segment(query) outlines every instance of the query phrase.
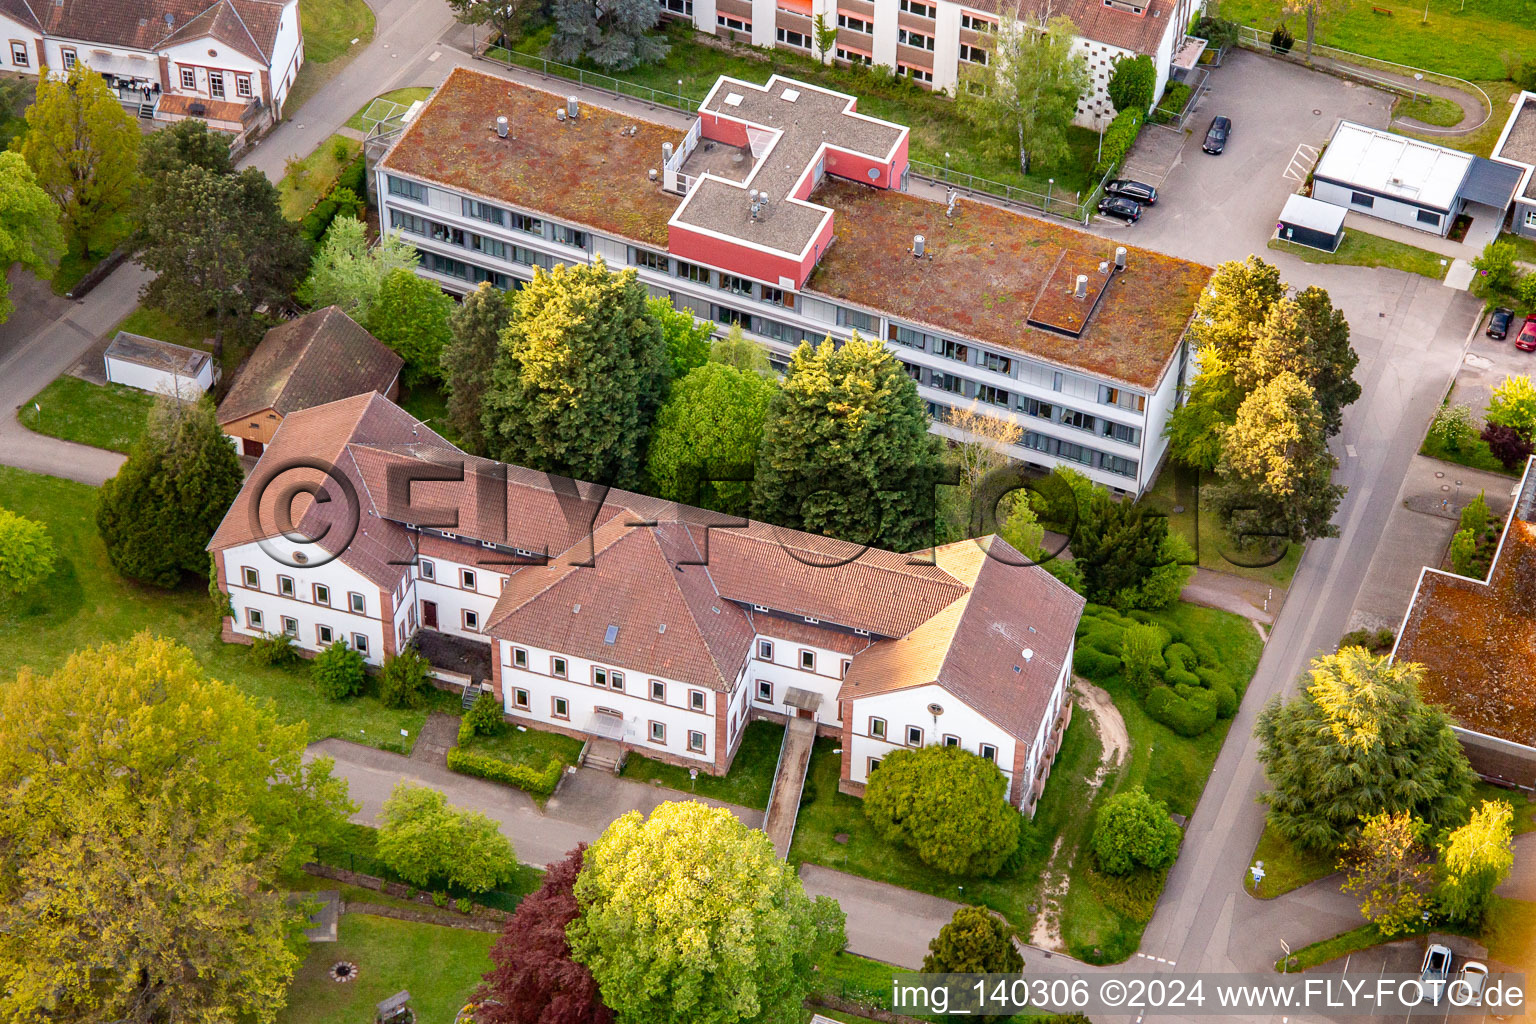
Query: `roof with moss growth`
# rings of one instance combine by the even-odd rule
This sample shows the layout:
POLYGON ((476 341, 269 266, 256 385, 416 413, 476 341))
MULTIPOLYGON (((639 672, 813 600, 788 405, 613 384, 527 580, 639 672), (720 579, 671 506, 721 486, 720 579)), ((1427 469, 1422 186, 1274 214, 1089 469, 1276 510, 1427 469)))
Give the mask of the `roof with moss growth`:
POLYGON ((1084 253, 1096 261, 1113 261, 1116 242, 975 201, 962 200, 953 218, 946 218, 945 205, 910 195, 827 178, 811 198, 834 209, 836 239, 809 278, 806 288, 924 325, 939 333, 958 332, 981 341, 1110 377, 1148 390, 1155 388, 1178 345, 1211 272, 1209 267, 1145 250, 1129 248, 1126 271, 1116 273, 1080 338, 1030 327, 1026 322, 1037 303, 1048 309, 1058 305, 1044 290, 1056 286, 1071 303, 1072 280, 1050 281, 1064 251, 1073 251, 1076 264, 1084 253), (910 249, 914 235, 923 235, 929 258, 913 259, 910 249))
POLYGON ((410 124, 382 162, 384 168, 439 183, 462 192, 504 202, 664 248, 668 239, 667 223, 679 201, 647 178, 647 168, 660 166, 663 142, 680 143, 682 132, 591 104, 582 104, 580 118, 560 123, 554 113, 566 105, 563 97, 472 70, 456 68, 410 124), (502 140, 495 130, 497 116, 507 116, 510 136, 502 140))
POLYGON ((1536 459, 1532 459, 1486 583, 1431 569, 1425 569, 1394 653, 1394 659, 1421 663, 1425 667, 1422 696, 1447 710, 1463 727, 1524 745, 1536 746, 1536 459))

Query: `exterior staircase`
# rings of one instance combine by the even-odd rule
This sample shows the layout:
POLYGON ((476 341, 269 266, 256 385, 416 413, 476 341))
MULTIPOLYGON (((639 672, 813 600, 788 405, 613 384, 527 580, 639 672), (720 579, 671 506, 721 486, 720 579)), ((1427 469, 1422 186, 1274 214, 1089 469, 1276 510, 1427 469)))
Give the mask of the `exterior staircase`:
POLYGON ((461 708, 467 710, 471 708, 483 691, 479 683, 472 679, 465 683, 461 699, 461 708))
POLYGON ((152 102, 141 102, 138 106, 138 117, 142 119, 153 119, 155 115, 156 105, 152 102))
POLYGON ((787 859, 795 827, 809 762, 816 734, 815 720, 796 717, 788 721, 777 767, 771 789, 763 827, 780 859, 787 859))
POLYGON ((617 774, 624 763, 624 753, 620 744, 611 740, 599 739, 590 739, 586 744, 580 762, 582 766, 617 774))

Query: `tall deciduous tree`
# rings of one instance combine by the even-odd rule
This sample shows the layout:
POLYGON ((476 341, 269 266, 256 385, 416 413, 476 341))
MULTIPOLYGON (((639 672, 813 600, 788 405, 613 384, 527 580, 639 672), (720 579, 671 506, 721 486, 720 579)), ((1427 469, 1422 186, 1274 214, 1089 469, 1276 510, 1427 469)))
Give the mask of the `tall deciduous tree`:
POLYGON ((89 258, 95 245, 105 239, 113 221, 131 211, 137 199, 140 130, 101 76, 80 63, 64 77, 55 76, 46 66, 40 69, 35 102, 25 112, 28 129, 19 150, 35 174, 37 182, 61 210, 63 226, 77 254, 89 258))
POLYGON ((914 384, 897 359, 877 342, 855 335, 844 345, 801 343, 791 358, 786 377, 770 408, 754 481, 753 510, 757 518, 858 543, 909 551, 933 541, 939 441, 928 433, 928 416, 914 384))
MULTIPOLYGON (((0 267, 8 268, 18 265, 42 278, 50 278, 65 245, 60 227, 58 207, 37 182, 34 174, 20 154, 0 151, 0 267)), ((0 273, 0 324, 8 319, 14 307, 9 298, 9 280, 0 273)))
POLYGON ((676 308, 665 296, 648 300, 647 308, 661 327, 664 336, 669 381, 679 381, 691 371, 710 360, 713 323, 698 320, 688 311, 676 308))
POLYGON ((1269 820, 1286 838, 1309 850, 1328 851, 1353 838, 1362 818, 1382 812, 1407 812, 1438 828, 1461 820, 1475 779, 1444 712, 1422 701, 1417 687, 1423 667, 1413 663, 1392 663, 1353 646, 1313 661, 1306 691, 1288 703, 1272 702, 1260 713, 1255 731, 1261 743, 1259 754, 1272 788, 1261 797, 1269 805, 1269 820))
POLYGON ((41 523, 24 517, 4 508, 0 508, 0 598, 29 589, 48 577, 53 571, 56 560, 56 551, 45 526, 41 523))
POLYGON ((1488 424, 1511 428, 1526 442, 1536 442, 1536 387, 1527 373, 1505 377, 1504 381, 1493 388, 1485 419, 1488 424))
POLYGON ((1108 84, 1108 96, 1117 111, 1135 110, 1144 115, 1150 110, 1156 88, 1157 72, 1151 57, 1145 54, 1140 54, 1133 57, 1122 57, 1115 61, 1108 84))
POLYGON ((484 814, 449 805, 441 791, 401 781, 383 805, 377 841, 379 859, 407 881, 423 886, 437 880, 482 893, 511 878, 517 867, 511 844, 501 833, 496 823, 484 814))
POLYGON ((206 546, 243 484, 244 476, 236 452, 218 426, 211 403, 205 400, 190 405, 169 397, 158 403, 144 437, 136 444, 120 471, 101 486, 95 520, 113 567, 124 576, 161 587, 175 587, 187 573, 201 578, 210 570, 206 546))
POLYGON ((1286 11, 1303 15, 1306 23, 1307 41, 1307 59, 1311 61, 1318 23, 1344 8, 1346 0, 1286 0, 1285 7, 1286 11))
POLYGON ((843 913, 830 897, 807 898, 792 867, 776 857, 765 833, 747 828, 727 810, 690 802, 660 804, 646 820, 634 811, 614 821, 586 853, 574 890, 582 912, 566 929, 573 958, 588 967, 620 1024, 727 1024, 799 1021, 814 966, 844 946, 843 913))
POLYGON ((708 363, 693 370, 672 386, 671 396, 658 413, 650 442, 647 472, 658 497, 709 508, 731 515, 744 515, 750 499, 752 474, 763 434, 764 419, 776 388, 771 380, 718 363, 708 363))
POLYGON ((517 32, 531 11, 537 11, 540 5, 530 0, 449 0, 449 6, 460 23, 484 27, 491 33, 491 42, 510 47, 517 32))
POLYGON ((308 276, 298 290, 296 297, 313 310, 335 305, 360 324, 367 321, 371 307, 385 278, 396 269, 414 269, 421 260, 414 247, 402 239, 398 233, 386 234, 373 246, 368 246, 365 225, 354 217, 337 217, 329 227, 311 263, 308 276))
POLYGON ((304 915, 288 903, 277 878, 312 858, 314 848, 355 809, 326 757, 306 763, 304 723, 280 724, 269 706, 249 699, 234 687, 206 678, 190 651, 170 641, 142 634, 125 643, 79 652, 47 678, 24 667, 14 685, 0 687, 0 972, 0 1017, 11 1020, 205 1021, 245 1018, 269 1024, 276 1019, 299 956, 292 941, 304 915))
POLYGON ((587 849, 584 843, 547 869, 539 889, 523 899, 490 952, 492 967, 473 996, 476 1024, 613 1024, 614 1013, 604 1005, 590 969, 572 958, 566 929, 582 912, 573 890, 587 849))
POLYGON ((511 321, 511 304, 507 293, 484 281, 454 308, 448 319, 451 339, 443 351, 442 368, 449 392, 447 414, 449 423, 457 434, 462 445, 477 455, 484 452, 484 437, 481 424, 482 398, 491 383, 491 376, 499 349, 501 334, 511 321))
POLYGON ((1246 394, 1287 370, 1312 387, 1329 437, 1341 430, 1343 408, 1358 399, 1362 390, 1352 376, 1359 359, 1349 342, 1349 326, 1342 313, 1333 307, 1327 291, 1311 286, 1292 299, 1282 299, 1271 306, 1263 324, 1257 330, 1250 353, 1236 366, 1235 381, 1246 394))
POLYGON ((385 277, 370 307, 366 326, 371 333, 405 360, 402 376, 405 385, 412 387, 442 375, 442 358, 451 338, 449 319, 456 306, 439 286, 407 269, 398 268, 385 277))
POLYGON ((1472 813, 1469 822, 1450 833, 1441 844, 1435 902, 1441 914, 1454 923, 1465 927, 1478 928, 1483 924, 1494 897, 1494 889, 1509 875, 1514 863, 1512 826, 1513 810, 1511 804, 1501 801, 1483 801, 1472 813))
POLYGON ((282 216, 275 187, 262 172, 251 167, 236 175, 215 173, 197 165, 163 175, 150 190, 150 202, 144 211, 143 240, 138 261, 157 276, 144 286, 144 300, 166 311, 188 327, 211 323, 214 355, 218 359, 228 334, 249 331, 253 311, 260 305, 285 301, 304 271, 309 247, 294 224, 282 216))
POLYGON ((725 338, 713 340, 710 348, 709 361, 721 363, 743 371, 753 372, 766 376, 774 376, 767 350, 759 343, 746 337, 739 324, 732 324, 725 338))
POLYGON ((1395 813, 1381 812, 1364 818, 1358 835, 1339 866, 1348 874, 1342 888, 1344 892, 1359 897, 1362 916, 1374 925, 1385 938, 1415 928, 1429 904, 1432 871, 1422 840, 1426 829, 1425 824, 1404 810, 1395 813))
MULTIPOLYGON (((959 469, 962 488, 967 498, 974 502, 977 496, 977 489, 988 475, 1009 464, 1008 449, 1018 444, 1023 434, 1022 426, 1007 415, 992 415, 983 410, 979 400, 973 400, 969 406, 951 407, 945 411, 944 422, 961 434, 951 445, 952 457, 959 469)), ((972 508, 972 520, 978 520, 977 510, 972 508)))
POLYGON ((602 4, 595 0, 553 0, 555 31, 550 43, 551 55, 558 60, 570 62, 586 58, 603 67, 614 70, 626 70, 642 64, 653 63, 666 56, 670 46, 651 32, 659 19, 659 8, 648 0, 618 0, 602 4))
POLYGON ((534 280, 516 294, 514 319, 505 332, 492 383, 484 395, 482 423, 489 453, 502 460, 572 477, 619 486, 631 486, 638 480, 645 443, 666 375, 665 341, 661 327, 647 309, 647 292, 632 270, 612 274, 600 258, 593 266, 558 266, 551 272, 536 270, 534 280))
POLYGON ((1017 160, 1022 172, 1027 173, 1031 162, 1053 164, 1069 153, 1066 130, 1075 116, 1077 102, 1090 83, 1085 59, 1072 51, 1077 32, 1069 18, 1057 17, 1042 25, 1007 15, 1002 18, 988 64, 966 68, 958 98, 961 113, 982 133, 984 146, 1000 156, 1017 160))
POLYGON ((994 762, 957 747, 933 745, 918 749, 896 750, 885 756, 868 780, 863 807, 865 816, 885 839, 909 846, 924 863, 954 875, 994 875, 1017 845, 1020 818, 1008 801, 1008 783, 994 762))
POLYGON ((1218 514, 1230 535, 1242 543, 1269 536, 1295 542, 1338 534, 1331 520, 1346 489, 1330 480, 1338 462, 1328 449, 1323 417, 1309 385, 1287 370, 1253 391, 1240 406, 1234 423, 1223 432, 1223 457, 1218 467, 1224 483, 1205 490, 1202 498, 1218 514))
POLYGON ((141 144, 140 169, 149 185, 162 176, 196 167, 221 175, 233 172, 228 136, 209 129, 203 119, 185 118, 146 136, 141 144))
POLYGON ((1043 566, 1049 573, 1079 594, 1085 594, 1086 588, 1081 571, 1073 559, 1060 550, 1047 551, 1043 544, 1045 529, 1040 523, 1026 492, 1016 491, 1005 519, 998 527, 998 535, 1023 557, 1043 566))

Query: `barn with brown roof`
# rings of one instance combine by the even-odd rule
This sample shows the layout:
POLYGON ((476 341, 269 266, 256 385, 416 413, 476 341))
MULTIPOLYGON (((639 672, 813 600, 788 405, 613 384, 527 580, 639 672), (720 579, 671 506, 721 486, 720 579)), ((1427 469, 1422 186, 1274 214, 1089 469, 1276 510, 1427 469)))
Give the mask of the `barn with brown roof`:
POLYGON ((222 429, 234 440, 244 456, 260 457, 287 414, 371 391, 392 399, 397 397, 403 359, 333 305, 301 316, 268 331, 242 368, 234 384, 218 406, 217 417, 222 429))

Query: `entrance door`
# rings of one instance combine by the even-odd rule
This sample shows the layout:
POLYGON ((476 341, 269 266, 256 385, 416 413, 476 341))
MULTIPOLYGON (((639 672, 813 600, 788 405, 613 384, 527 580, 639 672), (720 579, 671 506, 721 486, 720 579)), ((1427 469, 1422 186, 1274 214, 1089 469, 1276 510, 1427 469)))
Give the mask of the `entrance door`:
POLYGON ((815 712, 805 709, 797 709, 796 717, 804 719, 815 719, 815 712))
POLYGON ((438 627, 438 621, 437 606, 435 602, 423 600, 422 603, 422 620, 424 628, 436 630, 438 627))
POLYGON ((263 454, 264 446, 261 442, 247 438, 241 440, 242 451, 242 455, 258 458, 263 454))

